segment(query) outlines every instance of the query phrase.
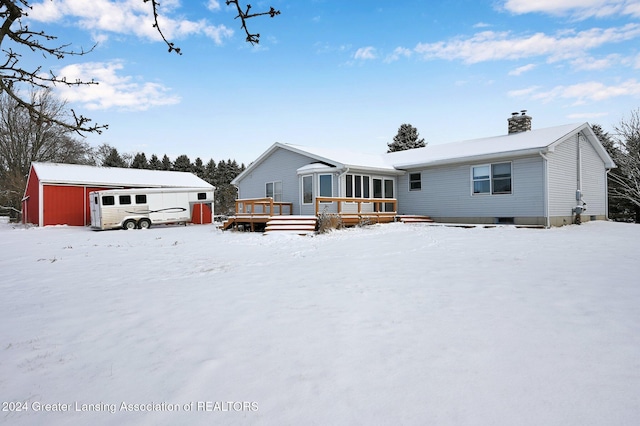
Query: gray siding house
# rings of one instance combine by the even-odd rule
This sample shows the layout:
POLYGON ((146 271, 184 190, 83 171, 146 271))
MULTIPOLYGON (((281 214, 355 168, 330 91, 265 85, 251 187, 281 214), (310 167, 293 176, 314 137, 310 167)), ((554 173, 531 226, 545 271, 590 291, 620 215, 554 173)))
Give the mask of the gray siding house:
MULTIPOLYGON (((508 119, 509 133, 501 136, 436 145, 405 151, 375 155, 275 143, 232 182, 238 189, 240 198, 272 197, 275 201, 292 202, 293 214, 315 215, 315 197, 338 197, 362 199, 396 198, 398 215, 426 215, 439 222, 486 224, 506 223, 521 225, 559 226, 572 223, 577 211, 582 213, 582 220, 602 220, 607 218, 607 171, 616 166, 587 123, 565 125, 531 131, 531 118, 523 112, 508 119)), ((323 211, 336 212, 336 202, 322 204, 323 211)), ((349 209, 348 202, 341 210, 349 209)))

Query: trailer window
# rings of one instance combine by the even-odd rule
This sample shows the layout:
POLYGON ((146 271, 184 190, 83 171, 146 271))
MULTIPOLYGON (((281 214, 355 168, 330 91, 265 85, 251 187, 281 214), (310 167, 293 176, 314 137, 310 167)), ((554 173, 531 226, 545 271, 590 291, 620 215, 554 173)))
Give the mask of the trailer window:
POLYGON ((135 196, 135 200, 136 204, 146 204, 147 202, 147 196, 143 194, 139 194, 135 196))
POLYGON ((115 205, 115 197, 113 196, 103 196, 102 199, 102 205, 107 206, 115 205))
POLYGON ((131 203, 131 196, 129 195, 120 195, 119 198, 119 204, 122 205, 130 205, 131 203))
POLYGON ((197 199, 200 200, 206 200, 207 198, 206 193, 198 193, 197 195, 197 199))

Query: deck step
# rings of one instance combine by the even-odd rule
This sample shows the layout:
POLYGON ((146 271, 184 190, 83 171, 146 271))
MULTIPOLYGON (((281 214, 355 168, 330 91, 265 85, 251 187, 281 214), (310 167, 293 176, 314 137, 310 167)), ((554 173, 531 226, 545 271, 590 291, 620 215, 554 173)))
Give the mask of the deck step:
POLYGON ((404 223, 430 223, 434 222, 429 216, 413 215, 400 215, 396 217, 398 221, 404 223))
POLYGON ((315 233, 317 225, 317 216, 287 215, 285 216, 272 216, 266 225, 265 234, 276 232, 279 233, 284 233, 306 235, 315 233))

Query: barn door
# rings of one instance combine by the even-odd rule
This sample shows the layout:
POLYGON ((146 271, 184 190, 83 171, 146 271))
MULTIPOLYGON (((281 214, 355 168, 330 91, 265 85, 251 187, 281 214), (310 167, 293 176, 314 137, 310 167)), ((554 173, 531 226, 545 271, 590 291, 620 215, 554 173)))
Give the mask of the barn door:
POLYGON ((212 214, 211 203, 197 203, 192 206, 192 217, 191 222, 195 224, 212 224, 212 214))

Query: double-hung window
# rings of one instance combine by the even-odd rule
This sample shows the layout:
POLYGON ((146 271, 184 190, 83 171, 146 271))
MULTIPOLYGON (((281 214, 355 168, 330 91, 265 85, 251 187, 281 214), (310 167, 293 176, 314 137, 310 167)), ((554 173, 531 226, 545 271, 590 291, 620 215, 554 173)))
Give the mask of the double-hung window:
POLYGON ((512 166, 509 161, 504 163, 498 163, 474 166, 472 168, 472 180, 473 194, 512 194, 512 166))
POLYGON ((276 181, 274 182, 267 182, 265 189, 265 196, 268 197, 273 198, 274 201, 278 202, 282 201, 282 181, 276 181))

